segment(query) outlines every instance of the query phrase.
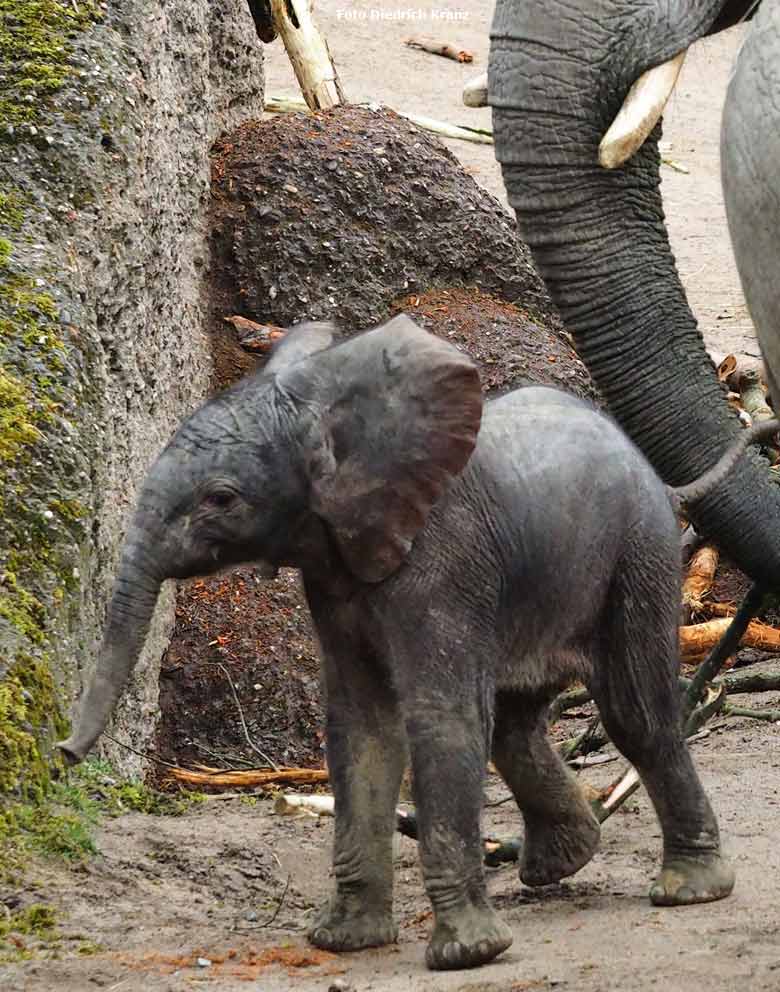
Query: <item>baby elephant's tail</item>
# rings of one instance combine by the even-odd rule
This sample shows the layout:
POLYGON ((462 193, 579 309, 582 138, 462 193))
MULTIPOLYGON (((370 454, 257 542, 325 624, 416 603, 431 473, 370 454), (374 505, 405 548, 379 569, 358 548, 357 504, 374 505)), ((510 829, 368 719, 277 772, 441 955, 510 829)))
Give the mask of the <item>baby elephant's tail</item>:
POLYGON ((780 432, 780 421, 776 419, 763 421, 743 431, 737 441, 727 449, 717 462, 697 479, 682 486, 668 488, 675 509, 682 510, 706 496, 716 486, 722 482, 750 446, 764 441, 780 432))

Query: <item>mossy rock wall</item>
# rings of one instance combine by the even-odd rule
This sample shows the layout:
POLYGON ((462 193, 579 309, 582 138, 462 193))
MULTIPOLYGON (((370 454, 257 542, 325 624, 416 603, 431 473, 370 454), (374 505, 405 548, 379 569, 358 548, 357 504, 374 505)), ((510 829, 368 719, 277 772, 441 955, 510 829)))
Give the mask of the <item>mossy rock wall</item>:
MULTIPOLYGON (((45 786, 48 746, 64 726, 94 663, 119 548, 138 482, 183 415, 197 404, 207 389, 211 366, 203 323, 202 276, 209 265, 206 224, 209 189, 209 148, 218 134, 262 110, 263 58, 245 0, 78 0, 0 0, 0 800, 45 786)), ((115 735, 142 749, 155 729, 158 666, 171 624, 171 593, 161 599, 145 655, 113 725, 115 735)), ((137 772, 139 759, 106 743, 113 763, 127 773, 137 772)))

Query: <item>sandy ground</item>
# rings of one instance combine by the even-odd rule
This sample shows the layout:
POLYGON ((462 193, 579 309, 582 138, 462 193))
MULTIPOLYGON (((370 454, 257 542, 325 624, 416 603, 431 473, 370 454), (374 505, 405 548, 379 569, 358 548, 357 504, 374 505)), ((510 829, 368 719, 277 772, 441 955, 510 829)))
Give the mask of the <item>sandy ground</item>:
MULTIPOLYGON (((520 992, 558 988, 589 992, 646 992, 660 985, 668 992, 731 992, 738 987, 775 992, 780 981, 780 944, 776 924, 777 876, 780 858, 771 824, 778 806, 777 728, 771 725, 733 720, 714 724, 708 737, 692 746, 720 819, 726 849, 739 874, 734 896, 716 904, 680 909, 653 909, 645 895, 657 866, 660 843, 658 825, 643 793, 603 826, 601 851, 573 880, 535 891, 520 886, 514 865, 488 870, 489 893, 515 933, 515 945, 497 961, 477 971, 440 974, 426 973, 422 960, 431 919, 417 864, 416 843, 399 837, 396 865, 396 914, 401 926, 399 944, 379 950, 336 956, 309 949, 304 936, 309 911, 327 895, 332 821, 275 817, 270 801, 210 800, 182 818, 155 818, 132 814, 105 823, 97 838, 101 854, 78 871, 41 867, 37 897, 63 908, 65 942, 57 956, 5 967, 3 987, 26 992, 83 992, 91 987, 126 992, 174 992, 203 987, 228 992, 250 988, 281 992, 327 992, 338 978, 353 992, 399 992, 424 988, 433 992, 520 992), (77 952, 87 939, 104 948, 85 957, 77 952)), ((507 836, 517 831, 519 815, 509 803, 488 806, 485 826, 490 835, 507 836)), ((583 778, 596 787, 607 784, 621 765, 614 763, 583 771, 583 778)), ((487 801, 493 804, 507 795, 499 779, 489 779, 487 801)), ((569 733, 582 724, 571 720, 569 733)))
MULTIPOLYGON (((353 100, 377 100, 397 110, 422 114, 445 122, 491 127, 490 109, 465 108, 461 98, 463 84, 486 69, 493 4, 476 0, 427 0, 396 4, 371 0, 318 0, 315 13, 336 61, 347 96, 353 100), (424 37, 450 42, 473 53, 473 64, 461 64, 405 47, 404 42, 409 37, 424 37), (425 16, 379 20, 377 10, 388 15, 409 8, 425 16), (445 13, 456 18, 447 22, 445 13)), ((666 155, 689 170, 688 175, 663 167, 663 191, 673 249, 692 306, 699 320, 709 349, 758 354, 732 256, 722 199, 719 162, 720 117, 729 75, 740 42, 741 28, 699 43, 689 55, 666 114, 664 140, 671 146, 666 155)), ((448 146, 480 184, 506 204, 506 196, 492 146, 446 140, 448 146)), ((297 84, 283 49, 278 42, 267 48, 267 94, 298 95, 297 84)))
MULTIPOLYGON (((327 893, 331 822, 275 818, 270 801, 211 800, 181 818, 151 818, 134 814, 105 822, 98 836, 100 855, 77 871, 41 865, 34 897, 60 907, 65 942, 57 957, 0 967, 0 987, 28 992, 80 992, 93 988, 138 992, 197 988, 326 991, 338 978, 357 992, 394 992, 422 988, 435 992, 506 992, 557 987, 585 992, 664 990, 776 990, 780 985, 780 941, 776 928, 779 855, 773 824, 779 814, 777 726, 729 719, 694 746, 696 759, 721 822, 725 847, 739 874, 733 897, 713 905, 676 910, 653 909, 645 897, 659 858, 658 824, 643 794, 604 826, 602 848, 590 864, 566 884, 535 892, 520 887, 513 865, 488 871, 490 893, 515 932, 515 945, 497 962, 475 972, 433 975, 424 971, 423 954, 430 921, 411 840, 399 843, 396 910, 402 928, 399 943, 392 948, 337 957, 310 952, 303 937, 308 911, 327 893), (77 952, 87 939, 104 949, 86 956, 77 952), (198 956, 212 963, 199 968, 198 956)), ((670 155, 690 170, 688 176, 664 169, 664 192, 679 266, 710 348, 756 352, 730 252, 721 200, 717 157, 719 116, 730 64, 740 39, 734 34, 702 45, 690 57, 666 121, 670 155)), ((421 20, 345 19, 344 12, 372 11, 373 3, 318 0, 318 15, 337 59, 348 94, 454 122, 489 123, 489 112, 468 110, 459 103, 462 84, 485 66, 491 5, 470 0, 438 0, 435 9, 466 12, 460 23, 432 22, 428 0, 410 5, 430 14, 421 20), (404 48, 402 40, 414 33, 448 39, 474 52, 476 62, 468 67, 404 48)), ((451 142, 451 148, 482 185, 503 200, 500 176, 490 147, 451 142)), ((295 93, 291 69, 278 42, 268 49, 268 93, 295 93)), ((509 803, 486 811, 490 833, 513 833, 518 823, 509 803)), ((597 786, 610 781, 617 764, 584 771, 583 777, 597 786)), ((490 780, 488 800, 505 796, 499 781, 490 780)), ((763 697, 754 705, 777 705, 777 699, 763 697)))

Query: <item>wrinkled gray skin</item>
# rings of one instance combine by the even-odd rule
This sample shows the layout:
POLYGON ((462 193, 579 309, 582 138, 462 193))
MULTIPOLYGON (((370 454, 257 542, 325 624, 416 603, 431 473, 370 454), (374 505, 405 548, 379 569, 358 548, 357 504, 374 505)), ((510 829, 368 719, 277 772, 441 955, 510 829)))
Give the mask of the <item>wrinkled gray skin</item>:
POLYGON ((780 175, 780 0, 765 0, 742 47, 729 87, 724 110, 721 149, 722 176, 731 238, 743 287, 767 367, 771 394, 776 403, 780 404, 780 175))
MULTIPOLYGON (((581 355, 615 416, 667 483, 677 487, 701 475, 732 442, 742 428, 729 408, 680 283, 668 241, 659 188, 659 127, 630 162, 612 172, 599 167, 596 150, 632 84, 642 72, 669 59, 703 36, 733 24, 753 5, 749 0, 498 0, 493 22, 489 74, 496 152, 519 228, 581 355)), ((780 375, 780 282, 777 278, 780 236, 780 0, 763 0, 738 59, 724 114, 724 178, 729 220, 744 288, 774 384, 780 375)), ((716 541, 747 574, 770 587, 780 586, 780 488, 772 483, 765 464, 752 452, 738 468, 693 508, 691 515, 698 532, 716 541)))
POLYGON ((547 704, 561 687, 578 677, 590 686, 610 737, 639 771, 660 817, 664 841, 663 868, 650 893, 655 904, 674 905, 721 898, 732 890, 733 874, 721 858, 717 825, 680 733, 676 630, 679 598, 678 528, 665 486, 613 423, 577 399, 551 389, 529 386, 487 404, 475 447, 483 407, 476 369, 460 352, 399 316, 384 327, 324 350, 331 336, 326 325, 303 325, 285 337, 265 372, 238 384, 189 417, 148 475, 119 571, 100 664, 72 738, 60 745, 73 762, 82 759, 102 731, 139 651, 162 579, 203 574, 242 560, 300 567, 320 643, 327 694, 327 743, 336 810, 333 897, 316 918, 309 938, 320 948, 347 950, 385 944, 397 937, 392 912, 392 838, 401 775, 411 758, 424 878, 436 920, 426 959, 431 968, 463 968, 487 962, 510 945, 512 936, 486 897, 480 831, 483 776, 490 755, 514 794, 526 824, 521 877, 529 885, 549 884, 577 871, 596 851, 600 829, 585 798, 546 738, 547 704))

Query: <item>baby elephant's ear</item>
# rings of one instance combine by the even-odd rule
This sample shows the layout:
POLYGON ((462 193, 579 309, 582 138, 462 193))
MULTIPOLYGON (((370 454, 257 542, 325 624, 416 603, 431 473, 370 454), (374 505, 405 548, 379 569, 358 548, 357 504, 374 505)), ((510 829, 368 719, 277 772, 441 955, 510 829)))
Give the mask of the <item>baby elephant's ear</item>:
POLYGON ((464 468, 475 446, 481 418, 482 396, 477 370, 471 360, 450 345, 425 332, 403 315, 377 329, 369 331, 328 350, 304 365, 317 366, 313 379, 322 421, 307 442, 313 509, 330 526, 348 568, 362 581, 379 582, 391 574, 401 565, 434 505, 451 479, 464 468))
POLYGON ((330 346, 336 334, 335 325, 331 322, 315 322, 311 321, 298 324, 288 330, 272 350, 270 357, 263 370, 266 373, 275 374, 305 358, 330 346))

